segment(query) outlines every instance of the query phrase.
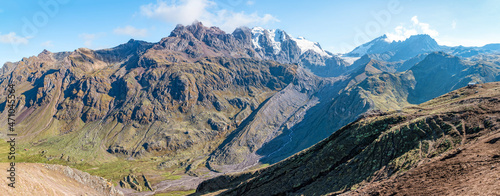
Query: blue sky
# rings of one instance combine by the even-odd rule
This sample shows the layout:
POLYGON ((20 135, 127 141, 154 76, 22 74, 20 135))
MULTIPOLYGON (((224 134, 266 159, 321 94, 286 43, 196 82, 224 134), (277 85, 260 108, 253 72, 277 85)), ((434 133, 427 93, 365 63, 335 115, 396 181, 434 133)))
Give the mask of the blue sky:
POLYGON ((346 52, 361 44, 387 33, 392 40, 400 40, 414 34, 427 33, 443 45, 481 46, 490 43, 500 43, 500 1, 490 0, 467 1, 463 0, 370 0, 347 1, 325 0, 313 1, 277 0, 273 1, 253 0, 110 0, 103 1, 89 0, 45 0, 21 1, 12 1, 2 0, 0 4, 0 65, 7 61, 17 61, 24 57, 36 55, 44 49, 54 52, 69 51, 82 47, 94 49, 108 48, 127 42, 130 38, 152 42, 156 42, 169 35, 177 23, 189 24, 194 20, 202 21, 206 25, 218 26, 229 33, 238 26, 260 26, 271 29, 280 28, 295 37, 302 36, 312 41, 319 42, 324 49, 335 53, 346 52))

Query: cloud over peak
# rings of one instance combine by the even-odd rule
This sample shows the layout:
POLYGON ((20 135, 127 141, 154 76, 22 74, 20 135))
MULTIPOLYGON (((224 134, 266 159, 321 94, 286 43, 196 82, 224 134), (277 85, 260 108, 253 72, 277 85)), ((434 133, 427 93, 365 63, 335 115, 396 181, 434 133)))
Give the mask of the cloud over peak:
POLYGON ((432 29, 428 23, 420 22, 417 16, 413 16, 411 19, 411 25, 407 25, 403 24, 399 26, 397 26, 394 30, 394 32, 386 33, 388 41, 399 41, 404 40, 413 35, 422 34, 427 34, 432 37, 436 37, 439 35, 438 31, 432 29))
POLYGON ((200 21, 209 26, 217 26, 226 31, 227 32, 231 32, 236 28, 241 26, 262 25, 273 22, 280 22, 275 17, 269 14, 260 15, 255 12, 250 14, 243 12, 236 12, 218 7, 217 3, 209 0, 186 0, 174 1, 170 3, 160 0, 156 4, 151 3, 140 7, 140 13, 146 17, 158 19, 168 23, 188 25, 195 21, 200 21))

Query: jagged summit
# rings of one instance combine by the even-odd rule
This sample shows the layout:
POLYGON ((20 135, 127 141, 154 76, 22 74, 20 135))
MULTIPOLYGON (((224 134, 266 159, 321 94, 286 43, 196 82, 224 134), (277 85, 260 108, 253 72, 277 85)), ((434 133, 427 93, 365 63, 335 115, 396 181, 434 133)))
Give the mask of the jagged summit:
POLYGON ((225 32, 219 28, 214 26, 210 27, 205 26, 200 22, 196 21, 190 25, 185 26, 180 24, 178 24, 168 37, 176 37, 181 36, 186 33, 189 33, 193 35, 198 39, 201 39, 204 35, 209 34, 211 34, 222 35, 227 33, 225 32))

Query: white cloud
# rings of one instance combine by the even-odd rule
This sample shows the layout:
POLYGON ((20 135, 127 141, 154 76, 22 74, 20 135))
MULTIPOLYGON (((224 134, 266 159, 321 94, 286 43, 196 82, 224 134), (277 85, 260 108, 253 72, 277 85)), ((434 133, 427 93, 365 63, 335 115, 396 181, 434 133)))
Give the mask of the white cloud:
POLYGON ((217 8, 217 4, 215 2, 208 0, 182 0, 169 4, 164 1, 160 0, 155 4, 151 3, 151 4, 141 6, 140 9, 141 14, 151 18, 156 18, 168 23, 178 23, 187 25, 197 20, 202 22, 207 26, 217 26, 226 31, 227 32, 231 32, 236 28, 241 26, 262 25, 272 22, 278 22, 280 21, 270 14, 265 14, 261 16, 256 13, 248 14, 244 12, 235 12, 224 9, 217 8))
POLYGON ((256 3, 254 1, 250 0, 245 3, 248 5, 253 5, 256 3))
POLYGON ((15 32, 11 32, 7 34, 1 34, 0 32, 0 43, 13 44, 28 44, 30 37, 24 37, 18 36, 15 32))
POLYGON ((54 46, 52 42, 53 41, 48 40, 50 41, 48 41, 41 43, 42 48, 43 47, 50 48, 54 46))
POLYGON ((105 35, 104 33, 96 34, 91 34, 83 33, 79 35, 80 38, 84 40, 84 45, 89 48, 93 46, 93 41, 96 39, 105 35))
POLYGON ((231 32, 238 27, 245 26, 257 25, 262 24, 266 24, 272 22, 280 22, 276 18, 269 14, 267 14, 260 16, 256 13, 249 14, 245 14, 244 12, 235 13, 230 11, 224 10, 220 10, 214 16, 211 21, 206 24, 210 26, 215 25, 228 32, 231 32))
POLYGON ((145 37, 147 34, 147 29, 138 29, 132 26, 128 25, 129 26, 123 27, 124 28, 119 27, 115 29, 114 28, 114 33, 120 35, 127 35, 133 37, 145 37))
POLYGON ((453 20, 451 25, 452 27, 452 29, 456 29, 457 22, 454 20, 453 20))
POLYGON ((182 3, 179 5, 174 4, 170 5, 165 2, 160 0, 155 4, 151 3, 140 7, 140 12, 144 15, 151 18, 156 18, 162 20, 166 22, 174 23, 189 24, 196 20, 200 20, 206 13, 208 7, 214 4, 213 2, 206 0, 181 0, 182 3))
POLYGON ((430 25, 428 23, 424 23, 419 21, 417 16, 413 16, 411 19, 412 25, 406 26, 403 24, 399 26, 396 27, 392 33, 386 33, 387 36, 389 41, 397 41, 404 40, 413 35, 420 34, 427 34, 432 37, 437 37, 439 34, 437 30, 431 29, 430 25))

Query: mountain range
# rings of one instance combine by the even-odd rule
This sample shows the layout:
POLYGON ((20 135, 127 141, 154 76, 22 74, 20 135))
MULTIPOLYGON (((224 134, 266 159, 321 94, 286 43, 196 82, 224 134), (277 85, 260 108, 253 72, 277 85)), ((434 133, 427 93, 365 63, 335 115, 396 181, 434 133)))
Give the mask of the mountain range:
MULTIPOLYGON (((16 127, 19 131, 20 148, 27 148, 20 161, 64 164, 119 182, 122 188, 148 189, 145 182, 153 183, 149 191, 166 191, 168 176, 189 176, 198 180, 233 172, 240 172, 269 164, 286 165, 294 158, 287 158, 310 147, 321 145, 349 131, 355 122, 369 122, 363 117, 391 113, 391 127, 408 120, 397 120, 398 111, 402 111, 468 85, 500 81, 500 56, 498 44, 491 44, 481 47, 454 47, 440 46, 429 35, 415 35, 404 41, 390 42, 383 36, 360 46, 346 54, 334 54, 322 49, 319 44, 301 37, 295 38, 281 30, 242 27, 229 34, 216 27, 207 27, 198 21, 189 26, 178 25, 168 36, 155 43, 133 40, 113 48, 97 50, 82 48, 69 52, 54 53, 44 50, 39 54, 17 62, 4 64, 0 72, 0 93, 6 94, 7 84, 14 84, 16 89, 16 127), (143 175, 142 185, 130 183, 126 179, 129 174, 143 175)), ((0 122, 7 123, 8 113, 6 100, 0 100, 0 122)), ((358 155, 340 147, 337 152, 351 158, 358 155)), ((386 130, 381 129, 376 134, 383 134, 386 130)), ((198 191, 207 192, 202 185, 198 191)))
POLYGON ((453 47, 440 45, 432 38, 429 35, 423 34, 413 35, 402 41, 392 41, 385 35, 379 37, 369 42, 357 47, 349 53, 343 55, 347 57, 360 57, 364 55, 369 55, 373 58, 380 60, 392 62, 397 61, 406 61, 418 55, 439 51, 445 52, 460 57, 471 57, 480 54, 494 54, 500 52, 500 48, 499 44, 488 44, 482 47, 471 47, 457 46, 453 47))

